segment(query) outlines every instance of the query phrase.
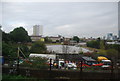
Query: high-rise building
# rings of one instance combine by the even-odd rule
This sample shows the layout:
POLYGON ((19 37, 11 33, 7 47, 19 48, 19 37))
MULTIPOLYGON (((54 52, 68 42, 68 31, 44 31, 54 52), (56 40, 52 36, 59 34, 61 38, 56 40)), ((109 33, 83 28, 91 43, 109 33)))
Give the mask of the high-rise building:
POLYGON ((41 25, 34 25, 33 28, 33 36, 42 36, 43 32, 43 26, 41 25))
POLYGON ((108 33, 107 36, 107 40, 113 40, 113 34, 112 33, 108 33))
POLYGON ((113 38, 113 40, 117 40, 117 35, 114 35, 113 38))

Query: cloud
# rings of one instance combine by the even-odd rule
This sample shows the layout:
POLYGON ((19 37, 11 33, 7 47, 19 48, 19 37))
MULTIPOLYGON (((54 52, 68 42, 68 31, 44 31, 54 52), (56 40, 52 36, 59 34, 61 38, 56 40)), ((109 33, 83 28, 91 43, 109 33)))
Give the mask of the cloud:
POLYGON ((3 2, 3 24, 2 24, 4 28, 2 29, 7 32, 8 32, 12 30, 15 26, 19 26, 22 22, 29 33, 29 35, 32 35, 32 29, 33 25, 38 24, 43 25, 44 29, 44 35, 56 35, 60 34, 66 36, 72 36, 77 35, 81 37, 82 36, 89 37, 94 36, 92 37, 103 36, 110 32, 117 34, 117 18, 118 16, 117 3, 100 3, 94 2, 88 3, 90 2, 82 3, 84 2, 72 3, 68 3, 70 2, 64 3, 66 2, 61 3, 57 3, 53 2, 49 3, 35 3, 37 2, 30 3, 26 3, 22 2, 22 3, 3 2))
POLYGON ((43 0, 45 1, 41 0, 2 0, 2 2, 118 2, 120 0, 73 0, 75 1, 71 0, 43 0))

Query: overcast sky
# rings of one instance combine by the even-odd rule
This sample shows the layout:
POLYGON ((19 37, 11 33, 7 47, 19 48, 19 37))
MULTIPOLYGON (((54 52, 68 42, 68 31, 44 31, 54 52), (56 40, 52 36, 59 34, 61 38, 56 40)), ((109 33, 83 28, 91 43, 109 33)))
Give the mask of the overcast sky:
POLYGON ((118 32, 118 3, 116 2, 49 2, 25 2, 3 2, 2 5, 2 29, 7 32, 9 32, 13 30, 16 27, 22 26, 28 31, 29 35, 32 35, 33 31, 33 25, 37 24, 42 25, 43 25, 43 35, 46 36, 55 36, 60 35, 68 37, 70 36, 74 36, 76 35, 80 37, 100 37, 104 36, 108 33, 114 33, 116 36, 118 32))

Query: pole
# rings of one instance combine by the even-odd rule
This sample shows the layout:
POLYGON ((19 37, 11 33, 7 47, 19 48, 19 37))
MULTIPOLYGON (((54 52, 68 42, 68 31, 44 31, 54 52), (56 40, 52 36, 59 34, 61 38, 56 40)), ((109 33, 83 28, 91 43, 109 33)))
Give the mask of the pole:
POLYGON ((51 58, 50 60, 50 70, 51 72, 51 68, 52 62, 51 64, 52 60, 51 58))
POLYGON ((19 46, 18 48, 17 59, 17 75, 19 75, 19 46))
POLYGON ((81 60, 80 67, 80 72, 82 72, 82 66, 83 62, 81 60))

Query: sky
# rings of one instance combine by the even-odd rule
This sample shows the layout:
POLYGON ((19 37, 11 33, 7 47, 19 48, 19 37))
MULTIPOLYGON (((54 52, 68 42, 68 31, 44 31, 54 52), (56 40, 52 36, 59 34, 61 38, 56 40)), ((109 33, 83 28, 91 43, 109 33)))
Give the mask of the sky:
POLYGON ((54 36, 61 35, 67 37, 77 36, 82 37, 99 37, 106 36, 108 32, 109 33, 114 33, 116 36, 118 33, 118 3, 116 2, 2 2, 2 22, 0 22, 2 25, 2 30, 8 33, 9 32, 13 30, 13 29, 17 27, 22 26, 27 30, 29 35, 32 35, 33 33, 33 25, 43 25, 43 35, 46 36, 54 36))

